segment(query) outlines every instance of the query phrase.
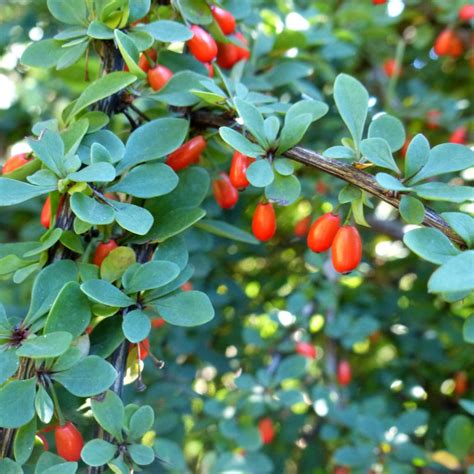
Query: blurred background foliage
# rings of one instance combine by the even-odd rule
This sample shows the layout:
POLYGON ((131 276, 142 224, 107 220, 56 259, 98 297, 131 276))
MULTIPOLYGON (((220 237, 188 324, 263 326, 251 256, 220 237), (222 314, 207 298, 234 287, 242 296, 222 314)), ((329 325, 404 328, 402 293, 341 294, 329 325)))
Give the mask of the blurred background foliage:
MULTIPOLYGON (((355 473, 474 472, 473 381, 474 358, 472 347, 462 337, 463 322, 473 313, 474 297, 451 305, 427 293, 426 283, 433 266, 410 253, 401 242, 402 225, 388 205, 374 202, 373 228, 363 230, 364 262, 357 272, 338 278, 325 262, 326 256, 309 253, 304 239, 294 236, 294 225, 302 218, 332 210, 343 183, 303 167, 299 171, 304 197, 292 206, 278 209, 278 234, 269 244, 257 246, 235 243, 192 228, 186 235, 195 271, 191 284, 209 294, 218 312, 212 323, 190 330, 168 326, 155 330, 151 340, 153 353, 166 364, 160 371, 147 359, 144 380, 149 389, 140 395, 130 383, 125 401, 151 404, 158 415, 149 439, 160 439, 169 459, 147 468, 146 473, 173 472, 327 473, 339 465, 351 466, 355 473), (339 387, 334 369, 341 358, 349 360, 353 373, 351 384, 339 387), (276 435, 272 442, 262 447, 257 425, 264 417, 272 418, 276 435), (308 340, 318 348, 315 361, 295 355, 295 342, 308 340), (467 375, 467 386, 459 387, 459 373, 467 375)), ((447 141, 456 128, 469 125, 472 91, 472 50, 457 59, 437 57, 432 48, 436 37, 448 24, 469 44, 471 32, 469 24, 459 22, 457 14, 464 0, 391 0, 385 5, 374 6, 370 0, 293 1, 231 0, 223 4, 246 19, 241 27, 252 40, 251 68, 262 71, 280 63, 283 72, 272 80, 273 93, 288 101, 306 95, 331 103, 332 84, 338 72, 346 72, 360 79, 370 92, 371 117, 383 109, 402 119, 410 136, 422 131, 433 145, 447 141), (384 69, 385 60, 398 56, 403 66, 401 78, 388 77, 384 69), (439 124, 432 124, 433 109, 439 124)), ((64 71, 24 68, 18 61, 28 42, 53 36, 58 30, 48 13, 45 0, 1 0, 0 9, 0 157, 22 150, 24 137, 30 134, 33 122, 59 116, 64 106, 86 86, 83 61, 64 71)), ((37 239, 42 234, 38 217, 42 202, 38 201, 2 210, 0 214, 0 242, 37 239)), ((319 151, 336 144, 343 135, 342 123, 333 111, 306 135, 304 146, 319 151)), ((30 287, 0 280, 0 298, 10 314, 23 315, 27 309, 30 287)), ((225 212, 227 221, 248 230, 259 192, 247 189, 233 210, 225 212)), ((203 163, 215 169, 227 166, 231 150, 207 150, 203 163)), ((211 219, 223 213, 210 196, 205 207, 211 219)), ((249 74, 247 86, 265 91, 265 84, 255 83, 249 74)), ((98 62, 92 57, 89 69, 93 78, 97 76, 98 62)), ((461 179, 467 183, 474 177, 468 170, 461 179)), ((119 132, 122 124, 120 116, 113 125, 119 132)), ((81 425, 79 413, 68 414, 81 425)))

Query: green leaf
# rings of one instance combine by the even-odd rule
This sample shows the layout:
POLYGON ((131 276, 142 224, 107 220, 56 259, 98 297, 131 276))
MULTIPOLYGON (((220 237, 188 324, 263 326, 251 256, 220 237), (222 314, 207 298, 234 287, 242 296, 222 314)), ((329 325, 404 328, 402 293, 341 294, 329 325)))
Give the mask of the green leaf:
POLYGON ((108 201, 111 202, 115 210, 115 219, 121 227, 135 234, 144 235, 148 232, 153 224, 153 216, 147 209, 131 204, 112 201, 108 201))
POLYGON ((364 140, 360 144, 360 149, 363 155, 371 162, 380 167, 387 168, 398 173, 398 168, 393 158, 391 150, 388 143, 383 138, 369 138, 364 140))
POLYGON ((189 70, 185 70, 176 73, 169 79, 164 87, 158 92, 153 94, 151 97, 156 100, 172 106, 181 107, 186 107, 194 105, 199 102, 199 98, 190 91, 196 87, 194 86, 206 77, 189 70))
POLYGON ((73 261, 67 260, 63 260, 51 264, 43 269, 37 276, 33 285, 30 308, 24 322, 31 323, 49 311, 59 293, 65 284, 71 281, 77 281, 77 266, 73 261))
POLYGON ((91 299, 107 306, 118 307, 127 307, 132 305, 136 302, 133 300, 112 284, 104 280, 100 280, 88 280, 81 285, 81 290, 91 299))
POLYGON ((249 132, 253 135, 261 147, 265 147, 267 144, 264 127, 264 123, 263 116, 255 106, 237 97, 234 101, 237 111, 240 117, 243 121, 244 125, 249 132))
POLYGON ((161 243, 170 238, 182 232, 203 218, 207 214, 202 208, 179 208, 171 211, 162 216, 162 218, 150 232, 154 239, 161 243))
POLYGON ((423 222, 425 214, 425 210, 424 206, 422 202, 415 198, 410 196, 405 195, 400 198, 399 212, 401 216, 407 223, 417 225, 421 224, 423 222))
POLYGON ((189 258, 188 250, 184 236, 178 235, 168 239, 164 242, 159 245, 155 252, 153 256, 153 260, 162 260, 169 261, 175 263, 179 267, 181 271, 185 268, 188 262, 189 258))
POLYGON ((8 458, 4 458, 6 459, 0 459, 0 472, 7 474, 24 474, 24 472, 19 464, 8 458))
POLYGON ((70 200, 71 208, 76 216, 83 221, 93 225, 104 225, 112 223, 114 220, 114 211, 112 207, 106 204, 101 203, 95 199, 87 196, 84 194, 78 192, 73 194, 70 200))
POLYGON ((108 463, 115 455, 117 448, 116 446, 104 440, 100 439, 95 439, 86 443, 81 452, 81 458, 87 465, 92 466, 101 466, 108 463))
POLYGON ((131 73, 119 71, 112 72, 91 83, 82 93, 76 101, 72 109, 68 114, 67 121, 92 104, 110 96, 118 92, 126 87, 136 81, 137 77, 131 73))
POLYGON ((146 313, 142 311, 137 309, 130 312, 125 315, 122 322, 122 330, 126 338, 132 343, 137 343, 145 339, 149 335, 151 328, 151 323, 149 318, 146 313))
POLYGON ((471 271, 474 266, 474 250, 468 250, 448 260, 439 268, 433 273, 428 283, 428 288, 430 292, 435 293, 450 292, 471 291, 474 287, 474 272, 471 271))
POLYGON ((25 464, 28 460, 32 454, 35 441, 36 429, 36 420, 34 417, 30 422, 20 427, 15 436, 13 449, 14 455, 16 461, 21 464, 25 464))
POLYGON ((279 119, 275 116, 270 116, 264 120, 264 126, 265 136, 269 144, 273 145, 278 135, 280 128, 280 123, 279 119))
POLYGON ((449 451, 459 459, 465 458, 469 452, 473 444, 474 436, 474 427, 470 419, 464 415, 455 415, 449 419, 449 420, 443 431, 443 439, 449 451))
POLYGON ((87 10, 85 0, 75 0, 73 3, 62 0, 48 0, 47 2, 48 8, 52 15, 58 20, 63 23, 74 25, 82 25, 86 24, 87 16, 87 10))
POLYGON ((418 196, 424 199, 438 201, 443 201, 457 203, 461 203, 469 201, 474 201, 474 188, 470 186, 465 186, 453 185, 445 183, 435 182, 430 182, 412 187, 418 196))
POLYGON ((448 261, 454 256, 458 255, 460 252, 442 232, 436 229, 430 228, 418 228, 410 231, 405 234, 403 240, 405 244, 415 253, 422 258, 436 264, 442 264, 448 261))
POLYGON ((440 214, 446 221, 453 230, 461 237, 465 240, 469 247, 472 247, 474 244, 474 218, 465 213, 457 212, 447 212, 440 214))
POLYGON ((117 373, 111 364, 107 362, 100 357, 96 356, 86 356, 70 369, 54 374, 54 379, 65 387, 72 394, 79 397, 88 397, 97 395, 110 387, 117 377, 117 373))
POLYGON ((219 134, 224 141, 234 149, 248 156, 253 157, 259 157, 265 154, 265 150, 258 145, 249 141, 246 137, 234 130, 228 127, 221 127, 219 130, 219 134))
POLYGON ((428 413, 424 410, 419 409, 416 409, 405 412, 399 418, 396 423, 397 428, 400 433, 410 434, 414 432, 420 427, 428 423, 428 413))
POLYGON ((261 78, 267 81, 275 88, 288 84, 295 83, 297 80, 310 75, 313 71, 312 67, 307 64, 293 60, 278 64, 269 71, 261 76, 261 78))
POLYGON ((105 40, 110 39, 114 39, 114 30, 113 30, 103 23, 94 19, 89 25, 87 33, 91 38, 105 40))
POLYGON ((114 180, 116 176, 115 169, 111 164, 103 162, 94 163, 84 168, 79 171, 69 174, 67 178, 73 181, 78 182, 109 182, 114 180))
POLYGON ((180 0, 180 10, 184 17, 191 23, 204 25, 208 24, 212 22, 212 17, 211 12, 207 3, 205 0, 180 0))
POLYGON ((149 163, 134 168, 118 183, 109 188, 108 191, 113 192, 123 192, 135 197, 144 198, 149 198, 156 197, 170 193, 178 184, 179 178, 172 168, 162 163, 149 163))
POLYGON ((302 139, 307 130, 311 124, 313 120, 311 114, 302 114, 297 117, 297 120, 289 122, 286 121, 280 134, 279 144, 276 154, 282 154, 289 149, 297 145, 302 139))
POLYGON ((67 68, 79 61, 86 51, 89 46, 89 42, 87 42, 85 37, 83 42, 66 48, 64 52, 57 62, 56 69, 58 70, 62 70, 67 68))
POLYGON ((247 169, 246 174, 248 180, 253 186, 258 187, 264 187, 272 183, 274 179, 274 175, 272 167, 270 163, 267 159, 260 159, 253 162, 247 169))
POLYGON ((470 167, 474 166, 474 152, 464 145, 449 143, 438 145, 430 150, 428 160, 421 170, 409 181, 415 183, 431 177, 459 171, 466 169, 470 167))
POLYGON ((245 243, 255 245, 260 243, 253 235, 234 226, 226 222, 208 219, 204 219, 197 223, 196 227, 200 229, 218 236, 245 243))
POLYGON ((274 201, 283 206, 289 205, 296 201, 300 195, 301 191, 301 185, 299 180, 293 175, 287 176, 283 176, 277 173, 273 182, 265 188, 265 196, 270 200, 274 201))
POLYGON ((141 438, 144 434, 152 429, 155 417, 153 409, 150 406, 146 405, 139 408, 134 413, 130 418, 129 427, 129 437, 132 439, 137 439, 141 438))
POLYGON ((122 427, 125 415, 124 408, 122 401, 118 395, 111 391, 107 391, 103 397, 91 399, 91 407, 94 417, 102 428, 113 435, 116 439, 121 440, 123 439, 122 432, 122 427))
POLYGON ((185 459, 181 447, 175 442, 161 437, 155 440, 153 448, 157 457, 158 458, 171 467, 179 472, 185 472, 187 468, 185 459))
POLYGON ((161 158, 167 155, 178 148, 183 142, 187 134, 189 125, 187 120, 175 118, 160 118, 152 121, 143 125, 134 131, 130 136, 126 144, 125 155, 119 166, 120 171, 136 164, 154 160, 161 158), (162 139, 166 136, 166 140, 162 139))
POLYGON ((62 289, 54 302, 45 324, 44 333, 53 333, 56 331, 67 331, 71 334, 73 338, 79 337, 85 330, 89 324, 91 319, 91 312, 88 300, 81 290, 80 285, 76 282, 68 282, 62 289))
POLYGON ((81 254, 84 252, 84 248, 82 244, 81 238, 77 234, 72 231, 64 230, 61 235, 60 241, 65 247, 71 250, 76 253, 81 254))
POLYGON ((171 262, 154 260, 144 264, 137 268, 128 282, 126 288, 127 293, 133 293, 158 288, 167 284, 173 280, 179 275, 180 271, 179 267, 175 264, 171 262))
POLYGON ((21 63, 24 65, 33 67, 50 68, 56 65, 58 61, 64 52, 60 42, 53 39, 47 39, 36 42, 30 44, 23 53, 21 59, 21 63))
POLYGON ((41 238, 39 245, 35 248, 27 252, 22 256, 26 258, 31 257, 39 254, 44 251, 48 250, 50 248, 59 241, 62 234, 63 230, 59 228, 53 228, 46 232, 41 238))
POLYGON ((40 336, 31 336, 17 349, 16 354, 21 357, 28 357, 34 359, 54 358, 59 356, 65 352, 69 347, 72 341, 72 335, 68 332, 57 332, 59 331, 40 336))
POLYGON ((141 444, 133 444, 128 447, 128 451, 132 459, 136 464, 141 465, 148 465, 152 463, 155 459, 155 455, 153 450, 151 447, 141 444))
POLYGON ((34 403, 36 412, 39 418, 43 423, 48 424, 54 416, 54 405, 53 401, 49 395, 46 390, 42 385, 38 385, 38 389, 36 394, 34 403))
POLYGON ((294 170, 294 163, 292 160, 284 158, 279 158, 273 162, 274 169, 281 175, 286 176, 293 174, 294 170))
POLYGON ((151 6, 151 0, 129 0, 129 21, 136 21, 141 19, 147 15, 150 10, 151 6))
POLYGON ((292 105, 288 110, 285 115, 285 124, 300 120, 300 115, 311 114, 311 120, 316 121, 328 113, 329 107, 323 102, 316 100, 302 100, 292 105))
POLYGON ((18 428, 29 422, 34 417, 34 401, 36 385, 36 377, 26 380, 12 381, 0 388, 0 406, 9 408, 0 410, 0 427, 5 428, 18 428))
MULTIPOLYGON (((424 166, 428 159, 430 151, 430 145, 428 141, 425 136, 421 134, 417 134, 411 141, 407 149, 405 161, 405 177, 411 177, 414 175, 424 166)), ((411 179, 407 182, 411 183, 411 179)))
POLYGON ((0 353, 0 384, 2 384, 12 376, 17 370, 19 366, 19 360, 15 353, 13 349, 11 350, 2 350, 0 353))
POLYGON ((36 186, 19 181, 0 177, 0 207, 5 206, 15 205, 55 190, 56 186, 36 186))
POLYGON ((36 465, 35 474, 74 474, 77 469, 77 463, 70 462, 68 463, 64 462, 64 459, 57 455, 50 452, 44 452, 38 459, 36 465))
POLYGON ((166 42, 179 42, 186 41, 192 38, 193 35, 190 29, 178 22, 166 20, 160 20, 143 25, 143 29, 152 35, 157 41, 166 42))
POLYGON ((400 150, 405 142, 406 136, 405 130, 402 123, 399 119, 388 114, 384 114, 379 116, 370 123, 368 131, 368 137, 373 138, 377 137, 385 139, 389 145, 392 152, 400 150))
POLYGON ((115 281, 121 278, 124 273, 136 260, 135 252, 129 247, 117 247, 111 251, 103 261, 100 267, 100 275, 102 279, 111 282, 115 281))
POLYGON ((463 328, 463 337, 465 341, 471 344, 474 344, 474 315, 473 315, 466 319, 464 323, 463 328))
POLYGON ((275 376, 275 384, 278 384, 285 380, 290 378, 295 379, 299 378, 305 373, 307 365, 307 359, 299 355, 291 355, 284 358, 281 362, 277 369, 275 376))
POLYGON ((366 89, 359 81, 352 77, 345 74, 339 74, 336 79, 334 85, 334 99, 340 115, 348 128, 351 134, 357 149, 359 148, 362 138, 368 110, 368 102, 369 96, 366 89))
POLYGON ((168 323, 179 326, 191 327, 204 324, 211 320, 214 316, 214 310, 208 296, 204 293, 197 291, 190 291, 176 294, 168 297, 162 298, 154 302, 153 305, 159 313, 168 323))
POLYGON ((115 40, 125 62, 128 67, 130 72, 135 75, 139 78, 145 78, 146 74, 138 65, 139 55, 139 51, 133 40, 128 36, 117 28, 114 32, 115 40))
POLYGON ((389 190, 398 191, 410 191, 410 189, 403 185, 400 180, 386 173, 377 173, 375 177, 377 182, 384 188, 389 190))
POLYGON ((461 399, 459 403, 469 414, 474 416, 474 400, 470 400, 463 399, 462 401, 461 399))
POLYGON ((345 146, 334 146, 327 149, 323 152, 323 155, 328 158, 338 159, 342 159, 355 160, 356 156, 354 150, 345 146))

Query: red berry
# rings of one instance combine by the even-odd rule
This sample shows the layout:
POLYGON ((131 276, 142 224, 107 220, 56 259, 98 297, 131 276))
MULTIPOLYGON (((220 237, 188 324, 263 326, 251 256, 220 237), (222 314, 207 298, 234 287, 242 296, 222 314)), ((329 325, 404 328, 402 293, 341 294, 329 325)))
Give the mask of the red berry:
POLYGON ((161 65, 157 65, 148 71, 148 81, 153 90, 158 91, 164 87, 173 75, 172 71, 166 67, 161 65))
POLYGON ((244 36, 240 32, 236 32, 235 36, 243 46, 237 46, 238 51, 239 55, 239 60, 246 60, 250 58, 250 52, 248 48, 248 42, 244 36))
POLYGON ((230 179, 233 185, 238 189, 244 189, 250 184, 246 176, 246 172, 248 168, 255 160, 255 158, 249 157, 237 151, 235 151, 233 155, 230 169, 229 174, 230 179))
POLYGON ((346 360, 341 360, 338 365, 337 370, 337 379, 339 384, 343 386, 350 384, 352 377, 352 372, 351 367, 348 361, 346 360))
POLYGON ((389 77, 391 77, 395 75, 395 74, 400 75, 401 75, 402 69, 398 65, 396 60, 392 58, 385 60, 383 67, 384 67, 385 74, 389 77))
POLYGON ((315 189, 319 194, 324 195, 327 193, 329 188, 328 188, 327 184, 322 181, 317 181, 315 185, 315 189))
POLYGON ((189 281, 187 282, 185 282, 181 287, 182 291, 191 291, 193 288, 193 286, 191 282, 189 281))
POLYGON ((350 468, 343 466, 336 466, 334 469, 333 474, 350 474, 350 468))
POLYGON ((148 72, 150 69, 152 65, 150 63, 150 59, 152 62, 156 62, 158 54, 156 50, 152 48, 151 48, 146 51, 140 55, 138 63, 138 65, 144 72, 148 72))
POLYGON ((212 186, 215 199, 217 203, 221 208, 225 209, 229 209, 235 206, 238 200, 238 192, 231 182, 229 177, 225 172, 221 172, 218 178, 214 180, 212 186))
POLYGON ((353 226, 343 226, 337 231, 332 244, 332 260, 335 270, 341 273, 346 273, 355 269, 360 263, 362 255, 362 243, 358 230, 353 226))
POLYGON ((206 68, 208 72, 208 76, 211 78, 215 77, 214 76, 214 68, 212 63, 204 63, 204 65, 206 68))
POLYGON ((456 57, 460 56, 463 52, 463 45, 461 40, 456 33, 456 32, 448 28, 441 32, 438 36, 435 41, 434 49, 435 53, 439 56, 447 56, 456 57))
POLYGON ((372 0, 372 3, 375 5, 379 5, 387 3, 387 0, 372 0))
POLYGON ((93 260, 94 264, 100 267, 103 261, 109 254, 113 250, 119 246, 112 238, 107 242, 100 242, 96 249, 93 260))
POLYGON ((336 234, 340 227, 340 217, 331 213, 327 213, 320 217, 311 225, 307 238, 307 245, 312 251, 317 253, 326 251, 330 248, 336 234))
POLYGON ((55 427, 55 435, 56 449, 58 454, 67 461, 74 462, 80 460, 80 456, 84 443, 82 436, 73 423, 68 422, 64 425, 55 427))
POLYGON ((240 56, 239 47, 232 43, 218 43, 218 48, 217 63, 221 68, 226 69, 230 69, 240 60, 240 56))
POLYGON ((434 110, 429 110, 427 113, 427 127, 432 130, 438 129, 439 127, 439 122, 442 114, 439 110, 433 109, 434 110))
POLYGON ((466 372, 459 372, 455 374, 454 380, 455 384, 454 391, 456 395, 460 396, 464 395, 468 388, 468 378, 466 372))
POLYGON ((191 29, 193 36, 187 43, 189 49, 192 55, 194 55, 199 61, 204 62, 210 62, 216 57, 217 53, 217 45, 214 39, 209 33, 199 26, 193 25, 191 29))
POLYGON ((164 326, 166 323, 164 319, 160 317, 156 317, 158 318, 154 318, 151 320, 151 324, 154 329, 158 329, 164 326))
POLYGON ((145 360, 148 356, 150 348, 150 343, 148 338, 147 338, 142 341, 138 343, 139 355, 140 360, 145 360))
POLYGON ((307 236, 311 223, 311 216, 307 216, 297 222, 294 228, 294 235, 297 237, 302 238, 307 236))
POLYGON ((268 417, 261 419, 258 424, 258 428, 260 433, 261 439, 263 444, 267 444, 271 443, 274 438, 275 434, 272 420, 268 417))
POLYGON ((21 153, 13 156, 7 159, 4 164, 2 170, 2 174, 6 174, 10 173, 26 164, 30 161, 28 157, 29 157, 29 153, 21 153))
POLYGON ((176 150, 170 154, 166 160, 166 164, 171 167, 174 171, 178 171, 198 162, 201 154, 207 146, 207 142, 202 135, 198 135, 185 143, 176 150))
POLYGON ((406 157, 406 154, 411 141, 411 137, 409 136, 408 135, 400 151, 401 157, 404 158, 406 157))
POLYGON ((457 128, 456 128, 451 135, 449 139, 450 144, 451 143, 462 144, 466 144, 467 138, 467 128, 462 126, 457 128))
POLYGON ((474 17, 474 5, 464 5, 464 6, 460 8, 458 15, 459 19, 462 21, 469 21, 473 19, 474 17))
POLYGON ((311 359, 315 359, 317 354, 317 352, 316 347, 311 344, 307 342, 304 342, 300 341, 296 343, 296 349, 295 347, 296 353, 297 353, 303 356, 311 359))
POLYGON ((235 29, 236 23, 234 16, 228 11, 220 7, 216 6, 211 7, 212 14, 215 20, 218 24, 223 33, 226 35, 233 33, 235 29))
MULTIPOLYGON (((40 221, 41 225, 47 229, 49 229, 50 225, 51 217, 51 201, 49 196, 48 196, 43 206, 40 217, 40 221)), ((64 200, 64 196, 61 196, 59 202, 57 211, 56 215, 58 215, 61 211, 64 200)))
POLYGON ((258 240, 263 241, 267 241, 271 239, 274 235, 276 230, 276 221, 275 212, 272 203, 259 203, 256 208, 253 216, 252 225, 252 231, 254 235, 258 240))

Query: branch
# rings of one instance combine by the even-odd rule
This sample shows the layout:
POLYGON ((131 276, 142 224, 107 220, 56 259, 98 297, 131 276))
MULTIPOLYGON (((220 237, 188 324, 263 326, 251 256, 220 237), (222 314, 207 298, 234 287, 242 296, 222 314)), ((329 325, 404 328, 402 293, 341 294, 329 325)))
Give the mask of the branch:
MULTIPOLYGON (((355 167, 333 159, 327 158, 316 152, 300 147, 295 147, 284 153, 284 156, 290 159, 325 172, 361 189, 398 209, 400 206, 400 196, 394 195, 393 192, 383 189, 376 181, 372 175, 356 168, 355 167)), ((438 229, 452 241, 457 244, 462 248, 466 248, 466 244, 463 239, 454 232, 439 214, 426 206, 423 224, 426 226, 438 229)), ((241 127, 228 116, 218 115, 202 111, 192 112, 191 119, 195 125, 217 128, 221 126, 231 126, 237 130, 241 130, 241 127)))

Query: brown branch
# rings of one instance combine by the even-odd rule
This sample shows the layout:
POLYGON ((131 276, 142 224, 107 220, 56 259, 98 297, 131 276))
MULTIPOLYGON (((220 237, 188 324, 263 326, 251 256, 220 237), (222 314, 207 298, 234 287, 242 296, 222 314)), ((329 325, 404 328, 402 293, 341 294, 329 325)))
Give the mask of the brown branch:
MULTIPOLYGON (((290 159, 325 172, 361 189, 398 209, 400 206, 400 196, 394 195, 394 193, 384 189, 380 186, 372 175, 356 168, 355 167, 333 159, 327 158, 316 152, 300 147, 295 147, 284 153, 284 156, 290 159)), ((426 226, 438 229, 452 241, 457 244, 462 248, 466 248, 466 244, 463 239, 454 232, 439 214, 426 206, 423 224, 426 226)), ((222 115, 218 115, 203 111, 192 112, 191 119, 195 125, 217 128, 221 126, 231 126, 240 131, 240 126, 230 118, 222 115)))

